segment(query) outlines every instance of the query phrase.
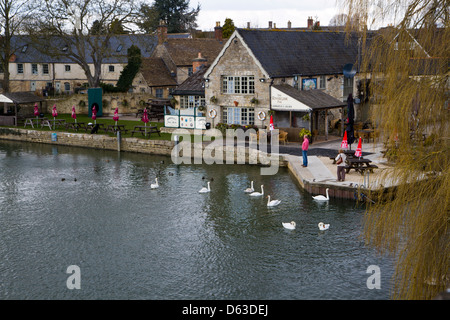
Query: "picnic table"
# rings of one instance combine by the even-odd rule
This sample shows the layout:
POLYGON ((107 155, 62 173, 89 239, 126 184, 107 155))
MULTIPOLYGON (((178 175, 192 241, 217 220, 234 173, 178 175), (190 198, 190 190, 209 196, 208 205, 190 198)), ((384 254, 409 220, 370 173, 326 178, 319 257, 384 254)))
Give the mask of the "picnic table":
POLYGON ((85 129, 85 133, 86 132, 89 130, 93 131, 91 130, 97 125, 99 129, 100 130, 104 130, 102 131, 107 132, 107 128, 104 127, 106 126, 102 123, 94 124, 96 123, 88 123, 85 129))
POLYGON ((108 125, 106 129, 105 128, 105 132, 117 133, 118 131, 126 133, 129 131, 126 128, 125 130, 125 125, 108 125))
POLYGON ((158 126, 135 126, 133 130, 131 132, 131 136, 133 136, 135 132, 136 133, 141 133, 142 135, 146 135, 146 132, 150 137, 151 133, 158 133, 159 136, 161 136, 160 134, 160 130, 156 127, 158 126))
POLYGON ((367 140, 367 142, 370 142, 371 138, 374 142, 374 129, 365 129, 357 131, 362 135, 362 139, 363 141, 367 140))
POLYGON ((378 166, 374 165, 371 164, 372 161, 368 159, 362 158, 348 158, 346 161, 346 167, 345 165, 346 173, 348 173, 352 169, 362 174, 363 175, 364 174, 366 170, 370 170, 372 173, 374 168, 378 168, 378 166))
POLYGON ((44 120, 43 123, 42 122, 41 126, 45 125, 46 126, 48 125, 47 122, 51 124, 52 126, 60 128, 62 127, 66 127, 66 120, 64 119, 55 119, 53 120, 46 120, 44 124, 44 120))
POLYGON ((78 131, 80 129, 85 129, 85 131, 87 127, 86 123, 82 122, 76 122, 78 123, 73 122, 69 122, 67 123, 66 124, 66 129, 72 129, 76 131, 78 131))
POLYGON ((30 125, 33 129, 35 124, 37 127, 40 123, 41 125, 44 120, 48 120, 48 118, 27 118, 25 119, 24 128, 28 125, 30 125))

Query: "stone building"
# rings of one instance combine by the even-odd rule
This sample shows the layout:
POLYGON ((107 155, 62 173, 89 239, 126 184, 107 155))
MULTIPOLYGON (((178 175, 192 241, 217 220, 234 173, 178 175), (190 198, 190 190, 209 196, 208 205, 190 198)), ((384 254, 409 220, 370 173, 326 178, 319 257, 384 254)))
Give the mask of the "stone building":
POLYGON ((358 74, 348 76, 344 75, 344 65, 358 65, 358 40, 352 37, 347 39, 345 33, 341 32, 269 29, 236 29, 205 74, 205 97, 207 105, 207 121, 215 125, 220 122, 244 125, 253 124, 263 128, 269 125, 269 113, 275 112, 274 117, 275 127, 286 129, 299 128, 306 128, 327 134, 329 120, 344 117, 346 101, 349 94, 357 91, 358 74))

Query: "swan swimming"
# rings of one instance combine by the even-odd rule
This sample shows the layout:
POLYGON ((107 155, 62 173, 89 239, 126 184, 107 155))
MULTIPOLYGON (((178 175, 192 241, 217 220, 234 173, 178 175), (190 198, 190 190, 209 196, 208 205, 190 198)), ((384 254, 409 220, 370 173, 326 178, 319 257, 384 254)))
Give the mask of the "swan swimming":
POLYGON ((313 197, 314 200, 322 201, 326 201, 329 200, 329 196, 328 192, 329 188, 327 188, 326 191, 326 197, 322 195, 314 196, 313 197))
POLYGON ((262 196, 264 193, 263 189, 263 185, 261 185, 261 192, 254 192, 250 193, 250 196, 262 196))
POLYGON ((281 200, 270 200, 270 195, 267 196, 268 199, 267 206, 270 207, 276 206, 280 204, 281 200))
POLYGON ((159 188, 158 180, 159 179, 155 178, 155 183, 150 185, 151 189, 153 189, 159 188))
POLYGON ((207 193, 211 191, 210 187, 210 183, 208 180, 207 184, 207 188, 205 187, 203 187, 200 191, 199 189, 199 193, 207 193))
POLYGON ((284 228, 292 230, 295 229, 296 225, 297 224, 293 221, 289 222, 291 223, 285 223, 283 222, 282 224, 284 228))
POLYGON ((325 224, 322 222, 321 221, 318 225, 319 229, 322 231, 327 230, 329 228, 330 224, 325 224))
POLYGON ((251 181, 251 187, 244 190, 245 193, 250 193, 254 192, 253 181, 251 181))

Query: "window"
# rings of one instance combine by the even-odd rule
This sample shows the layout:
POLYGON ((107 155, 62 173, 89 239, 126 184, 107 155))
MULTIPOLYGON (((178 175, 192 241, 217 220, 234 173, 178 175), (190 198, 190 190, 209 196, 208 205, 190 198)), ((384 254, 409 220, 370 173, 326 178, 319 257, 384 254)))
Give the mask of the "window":
POLYGON ((222 93, 233 94, 251 94, 255 93, 255 89, 254 76, 222 76, 222 93))
POLYGON ((19 74, 23 74, 23 64, 19 64, 21 63, 17 64, 17 73, 19 74))
POLYGON ((114 72, 115 71, 115 67, 113 65, 109 65, 109 72, 114 72))
POLYGON ((70 91, 70 83, 66 82, 64 84, 64 90, 66 91, 70 91))
POLYGON ((190 108, 191 109, 195 107, 201 106, 205 106, 206 104, 205 98, 202 96, 180 96, 180 108, 182 109, 186 109, 190 108))
POLYGON ((32 74, 34 75, 38 74, 38 65, 36 64, 31 64, 32 74))
POLYGON ((47 64, 43 64, 42 66, 42 70, 43 74, 49 74, 49 65, 47 64))
POLYGON ((163 98, 163 89, 156 89, 156 98, 163 98))
POLYGON ((24 53, 27 51, 28 45, 24 45, 22 48, 21 52, 24 53))
POLYGON ((116 50, 116 52, 120 52, 121 51, 123 46, 121 45, 119 45, 116 50))
POLYGON ((326 89, 326 77, 324 76, 320 76, 319 81, 319 89, 326 89))
POLYGON ((188 76, 191 76, 193 73, 193 67, 188 67, 188 76))
POLYGON ((228 107, 224 107, 223 110, 223 122, 229 124, 249 125, 253 125, 254 123, 254 108, 246 108, 228 107))
POLYGON ((69 65, 65 65, 65 72, 70 72, 71 70, 71 66, 69 65))

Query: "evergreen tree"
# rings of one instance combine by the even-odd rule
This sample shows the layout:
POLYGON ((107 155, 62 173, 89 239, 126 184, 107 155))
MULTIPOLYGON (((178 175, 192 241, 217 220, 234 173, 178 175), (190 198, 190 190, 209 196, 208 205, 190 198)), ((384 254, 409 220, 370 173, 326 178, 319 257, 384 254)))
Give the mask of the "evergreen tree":
POLYGON ((232 35, 235 30, 235 26, 233 20, 229 18, 226 18, 222 29, 223 33, 223 38, 228 38, 232 35))

